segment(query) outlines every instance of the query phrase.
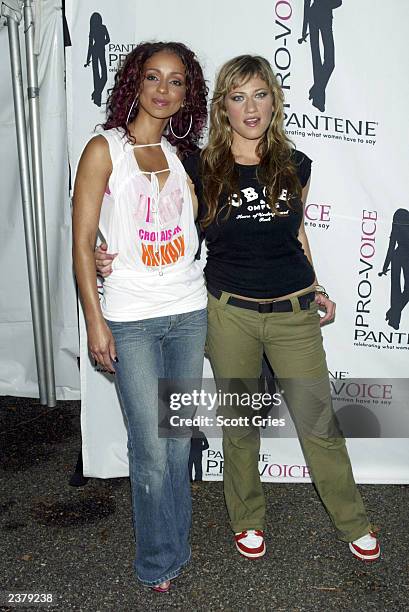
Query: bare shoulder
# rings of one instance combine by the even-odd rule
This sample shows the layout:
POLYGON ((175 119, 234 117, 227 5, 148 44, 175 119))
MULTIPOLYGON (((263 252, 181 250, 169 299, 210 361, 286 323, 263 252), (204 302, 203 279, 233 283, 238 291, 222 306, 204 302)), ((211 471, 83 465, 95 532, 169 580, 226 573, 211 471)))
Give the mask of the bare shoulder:
POLYGON ((90 140, 85 147, 81 156, 81 163, 91 163, 106 171, 112 171, 112 164, 107 140, 101 135, 97 135, 90 140))
POLYGON ((88 190, 96 188, 99 189, 106 185, 112 172, 112 164, 107 140, 102 135, 97 135, 88 142, 83 151, 78 166, 76 176, 75 187, 88 190))
POLYGON ((112 171, 112 165, 108 142, 104 137, 98 134, 88 142, 83 151, 78 165, 77 176, 77 181, 83 178, 86 180, 92 179, 93 180, 100 177, 102 181, 107 181, 112 171))

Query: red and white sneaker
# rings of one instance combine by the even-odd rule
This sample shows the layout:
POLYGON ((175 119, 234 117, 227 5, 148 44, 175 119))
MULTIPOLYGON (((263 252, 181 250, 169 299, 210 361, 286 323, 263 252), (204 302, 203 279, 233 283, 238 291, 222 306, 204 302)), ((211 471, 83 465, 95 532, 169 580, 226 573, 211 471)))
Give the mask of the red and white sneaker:
POLYGON ((368 561, 374 561, 380 557, 380 547, 375 535, 373 532, 369 532, 369 533, 350 543, 349 542, 349 547, 354 556, 361 560, 368 561))
POLYGON ((240 533, 235 533, 235 539, 236 547, 243 556, 250 558, 256 558, 261 557, 265 554, 266 550, 264 539, 264 532, 261 530, 247 530, 240 533))

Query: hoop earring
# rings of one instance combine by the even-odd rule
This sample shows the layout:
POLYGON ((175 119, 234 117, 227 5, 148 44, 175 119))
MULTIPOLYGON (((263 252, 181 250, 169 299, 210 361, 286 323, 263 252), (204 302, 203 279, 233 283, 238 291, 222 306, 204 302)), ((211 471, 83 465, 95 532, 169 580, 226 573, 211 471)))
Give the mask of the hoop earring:
POLYGON ((126 120, 126 124, 128 124, 131 113, 136 103, 137 106, 139 95, 140 94, 137 94, 134 99, 128 112, 127 118, 126 120))
POLYGON ((175 134, 174 130, 173 132, 172 121, 172 117, 170 117, 169 123, 169 127, 172 134, 175 138, 180 139, 184 139, 189 133, 191 129, 192 125, 193 118, 192 117, 192 113, 190 116, 190 120, 188 129, 184 135, 180 136, 175 134))

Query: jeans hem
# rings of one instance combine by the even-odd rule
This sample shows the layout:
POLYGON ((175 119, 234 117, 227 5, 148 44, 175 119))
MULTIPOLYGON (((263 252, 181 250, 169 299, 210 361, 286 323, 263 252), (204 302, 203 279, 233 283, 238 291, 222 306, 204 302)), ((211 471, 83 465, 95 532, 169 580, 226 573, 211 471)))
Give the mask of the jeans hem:
POLYGON ((152 587, 157 586, 166 581, 175 579, 188 564, 191 559, 191 552, 190 550, 189 555, 185 561, 180 565, 178 569, 165 575, 165 576, 161 578, 156 580, 150 581, 143 580, 136 574, 138 579, 141 583, 143 585, 148 587, 152 587))

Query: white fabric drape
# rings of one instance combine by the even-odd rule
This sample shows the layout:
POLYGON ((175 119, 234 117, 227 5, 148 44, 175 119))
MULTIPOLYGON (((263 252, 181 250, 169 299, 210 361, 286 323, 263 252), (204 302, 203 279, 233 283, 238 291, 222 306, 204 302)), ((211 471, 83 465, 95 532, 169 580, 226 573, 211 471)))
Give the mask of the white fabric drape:
MULTIPOLYGON (((38 63, 40 94, 41 129, 50 287, 57 399, 79 399, 77 310, 75 286, 73 279, 71 260, 71 217, 68 182, 69 176, 66 118, 66 101, 64 83, 64 56, 61 1, 45 0, 41 3, 41 28, 38 40, 40 51, 38 63)), ((10 68, 7 27, 0 30, 0 78, 3 85, 0 92, 0 180, 2 184, 0 237, 0 395, 38 397, 37 377, 31 316, 20 189, 20 185, 10 68)), ((20 27, 20 35, 23 70, 25 76, 25 49, 22 23, 20 27)))

